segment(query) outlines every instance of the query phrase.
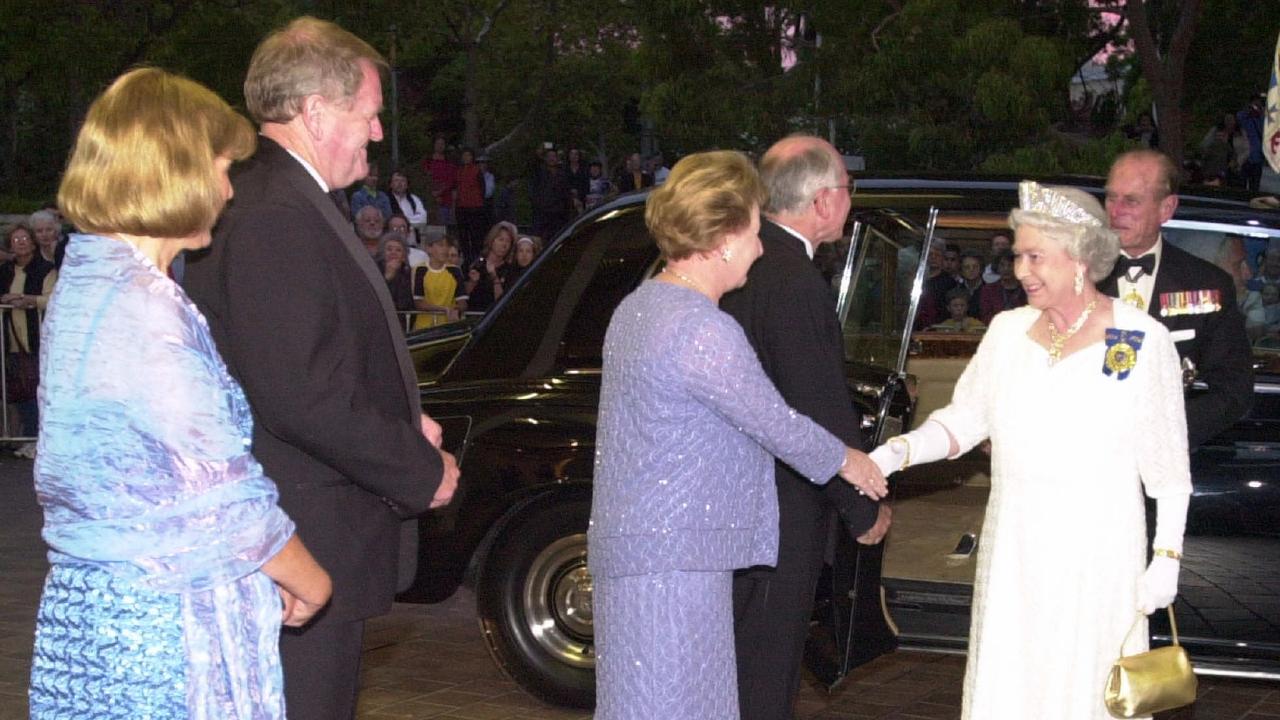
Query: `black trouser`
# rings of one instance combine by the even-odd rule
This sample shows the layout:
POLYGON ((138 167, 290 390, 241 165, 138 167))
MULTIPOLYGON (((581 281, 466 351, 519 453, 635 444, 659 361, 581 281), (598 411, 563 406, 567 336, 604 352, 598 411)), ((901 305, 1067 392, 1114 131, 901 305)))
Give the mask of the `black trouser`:
POLYGON ((811 618, 816 587, 822 568, 832 515, 819 487, 790 478, 779 477, 778 482, 780 513, 779 555, 776 567, 755 567, 735 573, 733 592, 740 720, 790 720, 801 677, 801 665, 811 618))
POLYGON ((356 710, 364 620, 347 622, 325 623, 305 629, 285 628, 280 636, 280 652, 284 673, 286 716, 292 720, 353 720, 356 710))
POLYGON ((456 218, 460 244, 460 251, 469 263, 477 259, 481 256, 484 239, 490 227, 488 211, 484 207, 474 208, 466 208, 458 207, 456 211, 456 218))

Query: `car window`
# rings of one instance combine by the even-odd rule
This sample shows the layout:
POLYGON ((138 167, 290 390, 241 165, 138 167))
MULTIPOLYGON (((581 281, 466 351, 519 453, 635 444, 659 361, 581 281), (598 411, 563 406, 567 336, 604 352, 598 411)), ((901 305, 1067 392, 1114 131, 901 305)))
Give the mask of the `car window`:
POLYGON ((618 303, 639 284, 656 260, 657 250, 643 223, 643 204, 619 209, 578 227, 572 234, 546 250, 529 275, 485 319, 473 345, 467 349, 468 362, 458 364, 455 379, 490 379, 508 377, 540 377, 567 370, 599 370, 602 361, 601 352, 605 330, 618 303))
POLYGON ((842 294, 840 308, 846 356, 849 360, 901 370, 899 360, 905 335, 919 291, 916 287, 926 235, 924 227, 900 215, 889 213, 864 213, 855 229, 854 249, 858 256, 853 263, 851 283, 846 288, 837 283, 836 291, 842 294))

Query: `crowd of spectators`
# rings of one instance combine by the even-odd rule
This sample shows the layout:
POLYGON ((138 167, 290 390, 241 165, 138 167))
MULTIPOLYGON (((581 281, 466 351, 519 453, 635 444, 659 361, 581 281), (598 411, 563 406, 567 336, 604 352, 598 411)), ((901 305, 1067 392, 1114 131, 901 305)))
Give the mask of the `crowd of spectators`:
MULTIPOLYGON (((1192 184, 1259 190, 1265 161, 1262 144, 1265 121, 1264 107, 1265 95, 1260 93, 1249 98, 1242 109, 1223 113, 1218 121, 1208 128, 1196 149, 1184 164, 1188 182, 1192 184)), ((1135 123, 1124 126, 1123 131, 1128 138, 1153 149, 1160 149, 1160 130, 1151 112, 1142 112, 1135 123)))
POLYGON ((403 169, 394 169, 385 190, 380 184, 381 174, 374 164, 359 185, 346 193, 334 192, 334 199, 382 271, 397 309, 409 316, 408 329, 428 327, 486 311, 529 267, 542 248, 576 217, 622 193, 642 190, 662 183, 670 172, 661 153, 643 157, 637 152, 626 157, 611 178, 602 159, 588 159, 579 148, 558 149, 552 142, 540 145, 523 176, 501 177, 495 174, 486 155, 466 147, 451 147, 444 136, 438 136, 419 168, 425 191, 418 195, 411 186, 410 175, 403 169), (530 233, 520 233, 517 216, 523 215, 530 233), (517 210, 528 202, 524 213, 517 210))
POLYGON ((1014 275, 1010 236, 1005 233, 997 233, 989 238, 989 251, 987 259, 974 250, 964 251, 956 244, 934 245, 927 256, 928 270, 917 316, 916 329, 943 332, 983 332, 996 313, 1025 305, 1028 298, 1014 275))
MULTIPOLYGON (((5 419, 9 437, 35 437, 38 426, 36 391, 39 380, 39 358, 41 319, 56 282, 65 247, 65 238, 61 232, 61 220, 55 209, 43 209, 31 215, 27 220, 10 226, 4 234, 0 259, 0 305, 6 306, 3 315, 3 340, 6 400, 5 419)), ((35 442, 23 442, 13 450, 17 457, 35 458, 35 442)))

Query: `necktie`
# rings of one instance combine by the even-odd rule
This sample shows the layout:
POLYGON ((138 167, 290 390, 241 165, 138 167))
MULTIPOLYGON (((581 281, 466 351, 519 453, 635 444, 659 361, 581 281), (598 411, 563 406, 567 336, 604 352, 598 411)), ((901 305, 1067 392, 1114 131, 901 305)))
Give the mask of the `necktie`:
POLYGON ((1149 254, 1136 258, 1130 258, 1122 254, 1117 262, 1116 267, 1120 272, 1130 278, 1131 282, 1134 281, 1144 273, 1150 275, 1154 272, 1155 266, 1155 258, 1154 254, 1149 254), (1136 273, 1129 273, 1133 268, 1138 268, 1140 271, 1136 273))

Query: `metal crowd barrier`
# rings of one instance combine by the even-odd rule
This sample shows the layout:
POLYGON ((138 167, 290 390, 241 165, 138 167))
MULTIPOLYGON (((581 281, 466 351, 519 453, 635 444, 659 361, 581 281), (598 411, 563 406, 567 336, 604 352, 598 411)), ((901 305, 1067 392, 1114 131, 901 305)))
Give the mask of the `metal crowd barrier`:
MULTIPOLYGON (((447 313, 439 310, 413 310, 411 311, 397 311, 397 315, 399 315, 406 333, 412 331, 413 322, 417 317, 426 315, 438 317, 447 317, 447 313)), ((482 311, 467 311, 461 316, 465 319, 472 319, 482 317, 485 313, 482 311)))

